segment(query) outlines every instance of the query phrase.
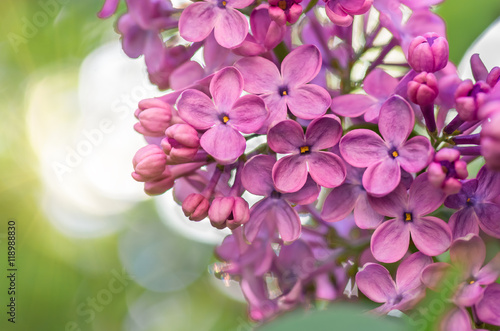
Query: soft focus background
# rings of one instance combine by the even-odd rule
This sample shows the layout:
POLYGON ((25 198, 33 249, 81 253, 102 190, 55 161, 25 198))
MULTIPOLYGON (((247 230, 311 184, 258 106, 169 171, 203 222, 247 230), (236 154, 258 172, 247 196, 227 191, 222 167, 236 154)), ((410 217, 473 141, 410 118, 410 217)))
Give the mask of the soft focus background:
MULTIPOLYGON (((157 199, 148 198, 142 191, 142 185, 133 181, 131 160, 136 150, 144 144, 141 138, 132 128, 134 121, 133 112, 139 100, 160 94, 148 81, 142 59, 130 60, 121 51, 118 37, 113 28, 116 17, 103 21, 95 16, 104 0, 1 0, 0 5, 0 91, 1 110, 0 131, 0 295, 0 330, 126 330, 135 331, 174 330, 251 330, 253 325, 246 320, 246 309, 236 282, 219 280, 213 276, 213 246, 224 236, 181 218, 179 209, 168 196, 157 199), (16 325, 7 322, 7 222, 14 218, 17 224, 16 261, 17 265, 16 292, 16 325)), ((500 2, 496 0, 449 0, 439 7, 439 13, 447 20, 451 60, 458 63, 469 46, 500 14, 500 2)), ((498 52, 483 56, 488 67, 492 66, 498 52)))

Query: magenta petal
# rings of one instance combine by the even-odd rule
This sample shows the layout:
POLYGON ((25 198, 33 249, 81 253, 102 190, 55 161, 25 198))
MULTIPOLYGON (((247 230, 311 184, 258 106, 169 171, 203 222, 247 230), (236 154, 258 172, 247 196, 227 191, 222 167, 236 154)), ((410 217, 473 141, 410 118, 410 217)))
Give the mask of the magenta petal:
POLYGON ((406 254, 409 245, 410 233, 407 224, 402 219, 398 218, 389 220, 381 224, 375 231, 372 236, 371 243, 371 250, 373 255, 378 261, 386 263, 392 263, 398 261, 406 254))
POLYGON ((325 114, 330 105, 332 99, 331 98, 329 93, 323 88, 317 85, 309 84, 289 89, 289 94, 286 101, 291 112, 296 116, 303 119, 313 119, 325 114))
POLYGON ((183 11, 179 20, 179 34, 186 40, 194 42, 201 41, 208 37, 216 24, 217 16, 214 4, 206 2, 197 2, 190 5, 185 9, 183 11))
POLYGON ((265 198, 254 204, 250 210, 250 217, 248 222, 244 224, 244 233, 245 237, 249 242, 253 242, 257 236, 263 224, 269 217, 269 211, 272 207, 273 201, 269 198, 265 198))
POLYGON ((398 185, 392 192, 384 196, 380 197, 376 197, 368 195, 368 200, 375 211, 380 214, 385 216, 394 217, 401 217, 405 211, 408 204, 408 198, 406 190, 404 185, 398 185))
POLYGON ((354 166, 363 168, 379 162, 389 156, 387 147, 382 139, 373 131, 365 129, 358 129, 349 132, 341 139, 339 148, 343 158, 350 164, 354 166))
POLYGON ((444 201, 446 197, 445 193, 439 188, 437 188, 429 182, 428 177, 428 173, 423 173, 416 178, 413 182, 410 188, 409 193, 409 204, 410 210, 412 210, 414 215, 426 215, 436 210, 444 201))
POLYGON ((98 17, 102 19, 107 18, 114 14, 116 11, 120 0, 105 0, 105 1, 102 8, 97 15, 98 17))
POLYGON ((452 232, 453 239, 463 237, 471 233, 474 234, 479 234, 479 228, 478 223, 479 221, 473 207, 471 208, 464 208, 454 213, 450 218, 448 223, 450 228, 452 232))
POLYGON ((428 165, 432 159, 433 153, 433 149, 431 145, 429 140, 425 137, 421 136, 417 136, 412 138, 403 144, 398 150, 399 155, 398 160, 400 164, 403 169, 409 172, 415 173, 420 171, 428 165))
POLYGON ((246 162, 242 171, 242 183, 245 189, 251 193, 256 195, 267 196, 273 192, 274 188, 272 177, 272 169, 276 161, 274 157, 267 155, 256 155, 246 162))
POLYGON ((334 115, 327 115, 320 118, 313 120, 307 127, 305 135, 307 144, 314 150, 319 150, 328 148, 332 147, 338 143, 342 134, 342 128, 339 119, 334 115))
POLYGON ((221 11, 218 19, 215 24, 214 33, 215 38, 220 45, 226 48, 233 48, 239 45, 243 42, 245 38, 248 33, 248 23, 246 19, 245 15, 234 9, 228 8, 221 11))
POLYGON ((500 172, 488 170, 484 165, 480 170, 477 176, 478 184, 476 194, 484 200, 490 200, 494 199, 500 195, 500 172))
POLYGON ((341 116, 352 117, 357 117, 365 113, 368 109, 374 105, 378 104, 378 100, 368 95, 358 94, 346 94, 348 95, 343 95, 333 98, 331 105, 331 108, 334 113, 341 116))
POLYGON ((342 220, 346 217, 353 211, 355 204, 358 199, 360 192, 359 186, 350 184, 344 184, 332 190, 325 200, 321 214, 324 220, 331 222, 336 222, 342 220))
POLYGON ((500 325, 500 284, 495 283, 488 286, 485 291, 482 299, 477 306, 477 310, 478 318, 483 322, 495 325, 500 325))
POLYGON ((441 322, 439 330, 444 331, 472 331, 470 318, 468 312, 463 308, 455 308, 445 316, 441 322))
POLYGON ((265 125, 267 127, 264 133, 267 133, 267 129, 273 126, 278 123, 287 119, 287 111, 286 98, 282 97, 276 93, 261 95, 262 99, 264 100, 269 111, 269 115, 265 125))
POLYGON ((370 95, 375 97, 379 99, 384 99, 393 94, 395 89, 398 84, 398 80, 387 73, 383 69, 376 68, 370 73, 366 77, 363 82, 363 89, 370 95))
POLYGON ((278 69, 274 63, 261 57, 249 57, 241 59, 235 63, 235 67, 240 71, 244 79, 244 90, 256 94, 260 94, 270 92, 278 94, 278 90, 281 84, 281 76, 278 69), (257 71, 256 68, 260 68, 257 71))
POLYGON ((309 172, 314 181, 320 185, 327 188, 331 188, 339 186, 344 182, 346 175, 346 168, 341 158, 333 153, 320 151, 314 151, 310 154, 306 156, 309 172))
POLYGON ((421 275, 424 268, 429 265, 433 262, 432 258, 421 253, 419 252, 413 254, 408 257, 402 262, 398 268, 396 276, 396 283, 400 292, 407 291, 417 288, 422 285, 421 279, 421 275))
POLYGON ((205 94, 199 90, 189 89, 182 93, 177 103, 177 107, 181 118, 189 124, 196 128, 196 129, 203 130, 207 129, 213 126, 214 124, 219 123, 217 111, 211 99, 205 94))
POLYGON ((277 161, 273 168, 272 175, 275 186, 280 192, 295 192, 301 189, 306 182, 308 173, 306 159, 300 155, 290 155, 284 157, 277 161))
POLYGON ((302 85, 311 81, 319 72, 322 63, 320 51, 315 45, 303 45, 296 48, 285 57, 281 65, 281 71, 284 83, 286 85, 290 88, 295 86, 302 85))
POLYGON ((226 67, 215 74, 210 84, 210 92, 213 97, 215 105, 217 106, 219 113, 229 114, 232 106, 240 96, 243 90, 243 78, 238 70, 233 67, 226 67))
POLYGON ((412 109, 408 102, 398 95, 394 95, 387 100, 382 106, 380 112, 378 125, 379 125, 380 132, 385 141, 397 148, 407 139, 414 127, 414 114, 412 109))
POLYGON ((229 124, 243 133, 253 133, 261 128, 267 118, 268 114, 264 101, 260 97, 253 95, 245 95, 237 100, 234 104, 232 109, 228 112, 229 120, 228 124, 229 124))
POLYGON ((358 199, 354 207, 354 219, 357 226, 362 229, 374 229, 378 227, 382 222, 384 220, 384 216, 378 213, 374 210, 369 202, 366 192, 360 194, 358 199))
POLYGON ((338 26, 347 27, 351 25, 353 21, 353 16, 352 16, 345 12, 337 1, 331 0, 326 2, 325 6, 326 14, 331 21, 338 26))
POLYGON ((282 199, 283 199, 292 203, 306 205, 315 202, 319 194, 321 189, 315 181, 309 176, 308 177, 305 184, 299 191, 291 193, 286 193, 282 194, 282 199))
POLYGON ((380 303, 387 302, 389 299, 397 296, 396 285, 387 269, 379 264, 371 263, 367 263, 356 275, 356 283, 360 291, 372 301, 380 303))
POLYGON ((409 223, 413 241, 416 247, 423 253, 430 256, 435 256, 441 254, 447 250, 451 243, 451 232, 448 225, 440 219, 432 216, 426 216, 428 217, 414 218, 413 222, 409 223))
POLYGON ((363 175, 363 180, 362 178, 363 185, 369 194, 376 196, 383 196, 393 191, 398 185, 401 179, 401 169, 398 162, 390 157, 386 157, 384 160, 368 167, 363 175))
POLYGON ((454 241, 450 248, 450 258, 452 263, 456 266, 461 267, 467 276, 471 276, 477 273, 483 264, 486 254, 486 248, 484 242, 476 235, 470 235, 464 238, 459 238, 454 241))
POLYGON ((496 238, 500 238, 500 222, 497 215, 500 215, 500 206, 496 204, 492 203, 482 203, 475 207, 476 214, 479 220, 479 224, 482 230, 489 235, 496 238))
POLYGON ((300 147, 305 146, 305 138, 303 130, 300 124, 295 121, 291 120, 286 120, 278 123, 269 130, 268 135, 268 143, 270 148, 277 153, 296 153, 300 152, 300 147))
MULTIPOLYGON (((433 263, 423 269, 421 276, 421 279, 424 284, 431 289, 436 290, 440 290, 443 280, 448 280, 447 277, 452 270, 452 266, 450 264, 442 262, 436 262, 438 263, 433 263)), ((455 289, 456 283, 448 284, 455 289)))
POLYGON ((482 285, 490 284, 496 281, 498 278, 500 274, 500 253, 497 253, 493 259, 487 264, 475 275, 477 279, 477 282, 482 285))
POLYGON ((227 6, 231 8, 235 8, 240 9, 244 8, 248 6, 254 2, 254 0, 229 0, 227 6))
POLYGON ((207 131, 203 134, 200 140, 201 147, 221 164, 229 164, 234 162, 237 158, 243 154, 246 146, 246 140, 238 131, 227 125, 220 123, 207 131))
POLYGON ((295 241, 300 236, 301 230, 301 224, 299 216, 295 210, 284 200, 279 200, 274 209, 274 220, 277 227, 279 233, 282 239, 285 243, 289 243, 295 241))
POLYGON ((475 282, 471 284, 467 283, 462 283, 460 287, 455 294, 454 301, 457 305, 462 306, 471 306, 477 303, 482 297, 485 290, 479 283, 475 282))

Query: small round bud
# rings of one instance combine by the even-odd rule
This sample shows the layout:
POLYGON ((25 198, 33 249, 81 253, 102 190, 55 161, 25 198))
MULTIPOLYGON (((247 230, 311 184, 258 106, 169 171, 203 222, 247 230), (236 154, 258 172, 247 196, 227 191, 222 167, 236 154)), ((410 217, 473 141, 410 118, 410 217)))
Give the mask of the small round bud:
POLYGON ((424 71, 427 72, 435 72, 445 68, 448 62, 449 48, 447 40, 435 33, 427 33, 422 36, 419 36, 413 39, 409 46, 408 53, 408 62, 413 69, 418 72, 424 71))
POLYGON ((416 76, 413 80, 408 83, 408 90, 407 90, 410 101, 421 106, 425 106, 432 105, 439 93, 437 80, 434 74, 425 72, 422 72, 416 76))
POLYGON ((192 193, 186 197, 182 204, 182 209, 186 217, 193 221, 200 221, 207 217, 209 208, 210 207, 210 203, 206 197, 201 194, 197 193, 192 193))
POLYGON ((144 182, 154 180, 162 175, 166 167, 166 162, 167 158, 165 154, 159 146, 152 144, 150 144, 138 150, 135 155, 133 159, 133 165, 135 172, 132 173, 132 177, 137 181, 144 182))
POLYGON ((139 108, 136 110, 135 115, 139 122, 134 125, 134 129, 138 132, 146 136, 156 137, 160 137, 164 136, 165 130, 169 127, 172 116, 172 107, 168 104, 158 99, 152 98, 154 99, 146 99, 139 102, 139 108))

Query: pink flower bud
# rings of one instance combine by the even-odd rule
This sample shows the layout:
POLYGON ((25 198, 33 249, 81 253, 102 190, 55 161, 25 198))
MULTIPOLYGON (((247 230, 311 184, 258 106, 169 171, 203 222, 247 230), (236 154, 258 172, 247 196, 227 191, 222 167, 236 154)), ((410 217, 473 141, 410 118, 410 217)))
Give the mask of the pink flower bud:
POLYGON ((210 204, 207 198, 201 194, 197 193, 192 193, 186 197, 182 204, 182 209, 186 217, 193 221, 200 221, 207 217, 210 204))
POLYGON ((139 102, 139 108, 136 110, 135 115, 139 122, 134 125, 134 129, 138 132, 146 136, 156 137, 160 137, 164 136, 165 130, 169 127, 172 116, 172 107, 159 99, 154 98, 152 99, 146 99, 139 102))
POLYGON ((166 137, 162 140, 161 145, 164 151, 170 158, 173 162, 177 162, 179 163, 192 161, 199 150, 200 142, 197 131, 191 126, 187 124, 174 124, 165 131, 166 137))
POLYGON ((269 15, 273 21, 282 26, 288 22, 292 24, 296 22, 300 16, 302 12, 302 6, 298 4, 303 0, 269 0, 269 15))
POLYGON ((409 46, 408 53, 408 62, 413 69, 418 72, 424 71, 429 72, 435 72, 444 68, 448 62, 449 48, 447 40, 435 33, 427 33, 422 36, 419 36, 412 40, 409 46))
POLYGON ((492 88, 495 86, 500 79, 500 67, 495 67, 491 69, 491 70, 488 74, 486 79, 486 83, 492 88))
POLYGON ((136 181, 143 182, 154 180, 160 176, 161 176, 165 169, 166 165, 166 160, 167 158, 165 154, 159 146, 153 144, 143 147, 138 150, 133 159, 133 165, 135 172, 132 173, 132 176, 136 181))
POLYGON ((227 227, 234 229, 245 223, 249 220, 249 215, 250 215, 248 203, 240 197, 221 197, 214 199, 208 212, 209 217, 213 226, 219 229, 227 227))
POLYGON ((144 190, 146 194, 154 196, 155 195, 159 195, 164 193, 173 187, 175 178, 171 175, 171 171, 167 166, 161 176, 160 176, 154 180, 145 182, 144 186, 144 190))
POLYGON ((490 87, 486 82, 480 81, 475 84, 473 84, 471 80, 464 80, 458 87, 455 93, 456 109, 458 113, 460 118, 464 121, 470 121, 478 119, 478 111, 485 102, 487 95, 490 91, 490 87))
POLYGON ((496 171, 500 171, 500 130, 497 129, 500 127, 500 109, 495 113, 491 114, 490 118, 485 121, 482 127, 481 135, 481 153, 484 157, 486 162, 486 166, 490 169, 496 171))
POLYGON ((443 148, 436 153, 434 157, 434 161, 428 167, 428 181, 436 187, 440 188, 447 194, 455 194, 459 192, 461 188, 461 182, 457 179, 464 179, 468 177, 467 164, 463 161, 459 160, 460 156, 460 152, 456 150, 447 148, 443 148))
POLYGON ((408 83, 408 96, 411 101, 416 104, 423 106, 432 105, 437 96, 439 92, 438 87, 438 83, 436 78, 433 73, 422 72, 416 76, 413 80, 408 83))

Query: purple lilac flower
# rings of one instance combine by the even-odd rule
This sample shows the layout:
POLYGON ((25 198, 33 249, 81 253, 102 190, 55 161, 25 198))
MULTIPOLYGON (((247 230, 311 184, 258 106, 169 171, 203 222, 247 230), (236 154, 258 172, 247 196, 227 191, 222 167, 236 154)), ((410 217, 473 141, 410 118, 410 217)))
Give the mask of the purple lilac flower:
POLYGON ((443 148, 436 153, 433 162, 428 166, 429 180, 435 187, 441 188, 446 194, 455 194, 459 192, 462 186, 460 180, 466 179, 468 175, 467 165, 464 161, 460 160, 460 153, 456 150, 448 148, 443 148))
POLYGON ((427 173, 423 173, 414 180, 407 195, 406 189, 400 184, 392 193, 380 198, 369 196, 368 198, 374 210, 381 214, 392 218, 379 226, 373 234, 371 241, 371 249, 374 257, 381 262, 390 263, 400 260, 407 253, 410 237, 410 233, 415 246, 423 253, 430 256, 439 255, 447 250, 451 242, 451 232, 447 224, 439 218, 431 216, 424 216, 439 208, 446 196, 441 190, 436 188, 429 183, 427 173))
POLYGON ((437 289, 444 278, 454 269, 457 275, 457 287, 452 300, 459 306, 464 307, 475 305, 483 296, 485 290, 485 286, 494 283, 500 275, 500 253, 495 256, 490 262, 483 267, 483 265, 486 255, 486 248, 484 243, 481 238, 476 235, 470 234, 468 236, 456 239, 450 247, 450 253, 451 265, 443 262, 434 263, 425 268, 422 274, 422 281, 429 287, 433 289, 437 289))
POLYGON ((479 172, 476 179, 472 179, 462 183, 462 187, 459 193, 448 197, 445 201, 445 206, 454 209, 459 209, 450 217, 449 224, 453 234, 453 238, 457 238, 465 236, 470 233, 479 234, 479 227, 487 234, 500 239, 500 222, 497 217, 500 213, 500 205, 496 204, 493 200, 500 195, 500 173, 491 171, 483 166, 479 172))
POLYGON ((316 200, 320 189, 310 177, 299 191, 292 193, 280 193, 274 185, 272 178, 272 169, 276 162, 273 157, 266 155, 257 155, 250 159, 243 168, 242 183, 246 190, 253 194, 265 197, 255 204, 250 211, 250 220, 244 225, 245 237, 251 242, 255 239, 262 228, 267 228, 272 234, 277 229, 284 242, 291 242, 295 240, 300 236, 301 230, 301 224, 300 219, 297 213, 290 205, 290 203, 307 204, 311 203, 316 200))
POLYGON ((396 281, 393 280, 388 270, 384 267, 375 263, 367 263, 363 267, 356 275, 356 283, 360 291, 364 294, 371 300, 378 303, 384 304, 374 310, 380 314, 385 314, 395 309, 404 311, 413 307, 425 294, 425 288, 420 279, 421 272, 427 266, 432 263, 432 258, 421 253, 417 252, 407 257, 399 266, 396 275, 396 281))
POLYGON ((194 89, 190 89, 183 92, 177 103, 179 114, 188 124, 199 130, 207 130, 201 137, 200 141, 201 147, 221 164, 230 164, 243 154, 246 146, 246 141, 239 131, 246 133, 252 133, 260 129, 266 119, 268 114, 262 99, 253 95, 247 95, 240 98, 243 87, 243 79, 239 71, 232 67, 226 67, 218 72, 213 78, 210 84, 210 92, 213 97, 213 101, 204 93, 194 89))
POLYGON ((345 27, 352 25, 354 15, 361 15, 366 13, 371 7, 373 0, 326 0, 325 3, 326 14, 334 24, 345 27))
POLYGON ((474 84, 469 78, 460 84, 457 89, 455 93, 456 109, 458 113, 460 118, 464 121, 470 121, 478 119, 478 112, 481 107, 486 101, 487 95, 490 91, 490 86, 486 82, 480 81, 474 84))
POLYGON ((342 132, 340 121, 335 115, 329 115, 313 120, 307 128, 305 135, 301 125, 294 121, 288 120, 280 122, 270 129, 268 133, 268 143, 270 148, 277 153, 290 154, 278 160, 272 170, 272 177, 277 190, 281 192, 295 192, 301 189, 306 182, 309 174, 316 183, 324 187, 331 188, 339 186, 344 181, 346 174, 345 165, 339 156, 323 150, 335 146, 340 139, 342 132))
POLYGON ((363 82, 363 88, 367 94, 349 94, 343 95, 333 98, 331 106, 333 112, 341 116, 354 117, 360 116, 364 114, 364 120, 367 122, 377 122, 381 107, 386 100, 393 94, 398 84, 398 80, 391 76, 381 69, 376 69, 367 75, 363 82))
POLYGON ((420 72, 424 71, 430 73, 438 71, 444 68, 448 62, 449 48, 447 40, 443 37, 436 33, 431 32, 414 38, 409 46, 408 53, 408 63, 415 71, 420 72))
POLYGON ((303 45, 290 52, 284 59, 281 65, 281 73, 273 62, 260 57, 249 57, 239 60, 235 65, 243 75, 245 82, 244 89, 251 93, 260 95, 264 100, 270 112, 269 118, 266 123, 266 129, 274 124, 287 118, 287 107, 293 115, 305 119, 313 119, 325 114, 331 103, 330 94, 323 88, 313 84, 308 84, 319 72, 322 63, 319 49, 312 45, 303 45))
POLYGON ((492 324, 500 327, 500 284, 496 283, 491 283, 493 284, 488 285, 481 300, 477 305, 477 313, 479 320, 485 323, 492 324))
POLYGON ((233 48, 241 44, 244 40, 248 32, 248 23, 245 15, 237 10, 248 6, 255 0, 212 0, 193 3, 183 11, 179 20, 179 34, 186 40, 194 42, 201 41, 208 37, 210 33, 214 30, 215 38, 220 45, 226 48, 233 48))
POLYGON ((425 168, 432 158, 433 152, 432 146, 426 137, 418 136, 406 141, 414 127, 414 113, 409 104, 400 96, 394 95, 385 102, 381 108, 378 125, 383 139, 374 132, 366 129, 359 129, 348 132, 340 141, 340 151, 345 161, 353 166, 362 168, 367 167, 362 180, 364 187, 369 194, 380 196, 386 195, 397 187, 401 178, 401 167, 408 172, 418 172, 425 168))
POLYGON ((281 26, 285 26, 287 22, 293 25, 298 19, 302 13, 302 7, 299 3, 303 0, 269 0, 269 14, 272 20, 281 26))

